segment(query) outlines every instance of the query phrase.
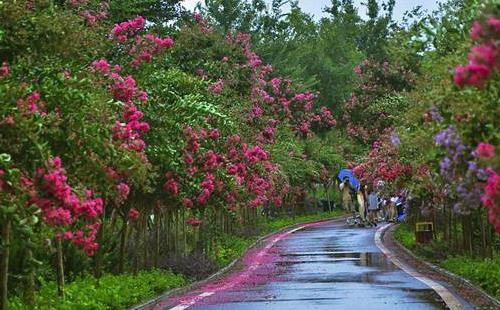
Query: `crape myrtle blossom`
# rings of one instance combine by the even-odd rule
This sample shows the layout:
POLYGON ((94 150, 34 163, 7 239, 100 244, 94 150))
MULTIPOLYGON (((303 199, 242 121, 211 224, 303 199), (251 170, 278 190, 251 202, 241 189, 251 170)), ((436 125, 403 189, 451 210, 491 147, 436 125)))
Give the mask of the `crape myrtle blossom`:
POLYGON ((500 30, 499 26, 500 20, 497 16, 490 16, 487 20, 482 22, 476 21, 473 24, 470 31, 470 36, 473 41, 477 43, 471 50, 468 56, 469 63, 465 65, 460 65, 455 68, 455 73, 453 79, 455 83, 458 87, 470 86, 479 87, 483 87, 488 79, 496 72, 500 69, 500 47, 498 43, 500 36, 500 30))
POLYGON ((210 26, 208 22, 203 16, 200 12, 193 12, 193 18, 196 23, 199 27, 202 33, 207 34, 211 33, 213 30, 210 26))
MULTIPOLYGON (((252 50, 250 35, 245 33, 237 33, 236 36, 228 35, 226 38, 227 43, 240 47, 247 60, 243 66, 252 69, 251 81, 252 85, 251 92, 251 98, 253 105, 249 112, 248 120, 255 126, 258 124, 254 121, 264 118, 271 118, 279 122, 288 121, 291 123, 298 135, 307 136, 311 131, 312 127, 316 124, 320 127, 330 128, 336 124, 330 111, 325 107, 321 108, 319 114, 312 112, 313 108, 313 101, 316 97, 316 94, 310 92, 298 93, 292 89, 292 83, 288 80, 278 77, 268 77, 273 71, 272 66, 264 65, 258 56, 252 50)), ((265 144, 271 142, 261 135, 264 133, 264 128, 260 128, 261 134, 258 141, 265 144)), ((268 134, 271 129, 267 128, 268 134)))
POLYGON ((8 62, 4 61, 0 67, 0 78, 7 77, 10 73, 10 68, 8 62))
POLYGON ((116 186, 118 195, 117 198, 117 203, 119 204, 123 202, 128 198, 130 191, 130 189, 127 183, 122 182, 116 186))
POLYGON ((475 155, 480 158, 491 158, 495 157, 495 147, 492 145, 487 143, 481 142, 477 147, 475 151, 475 155))
POLYGON ((16 103, 18 109, 25 118, 34 114, 38 114, 42 116, 46 116, 45 107, 45 103, 41 99, 41 94, 37 91, 32 91, 26 98, 22 99, 18 99, 16 103))
POLYGON ((49 225, 53 227, 56 232, 56 237, 72 240, 75 245, 83 248, 86 254, 90 256, 94 255, 99 246, 96 242, 96 233, 100 225, 98 218, 103 212, 103 200, 100 198, 94 198, 92 191, 87 190, 85 193, 85 198, 81 199, 67 182, 66 172, 59 157, 54 157, 47 164, 47 168, 39 168, 33 180, 26 178, 24 182, 31 197, 29 202, 39 207, 42 212, 43 220, 49 225), (84 230, 78 228, 84 222, 84 230))
POLYGON ((144 150, 146 146, 142 139, 142 135, 150 131, 150 127, 148 123, 141 121, 143 114, 132 101, 136 100, 145 103, 148 99, 147 93, 139 89, 134 78, 130 75, 124 77, 119 74, 123 69, 119 66, 112 66, 104 59, 93 61, 91 65, 91 70, 102 75, 109 86, 109 91, 115 99, 124 103, 122 114, 122 121, 117 121, 112 129, 113 133, 113 139, 121 144, 121 147, 136 152, 139 156, 145 160, 144 150))
POLYGON ((493 226, 496 232, 500 234, 500 174, 496 173, 495 171, 491 171, 490 175, 484 188, 484 193, 481 199, 482 203, 488 210, 488 220, 493 226))
POLYGON ((136 208, 131 208, 130 210, 129 208, 128 215, 129 219, 133 221, 137 221, 139 219, 140 213, 136 208))
POLYGON ((198 219, 194 218, 190 218, 188 219, 187 219, 185 223, 190 226, 194 227, 198 227, 199 226, 202 224, 202 221, 198 219))
POLYGON ((111 32, 111 38, 118 43, 124 45, 127 52, 133 59, 130 64, 134 67, 138 67, 144 62, 150 63, 154 56, 158 55, 171 48, 174 44, 173 38, 169 37, 162 38, 150 33, 146 34, 142 36, 137 33, 145 28, 145 20, 142 16, 138 16, 134 19, 128 20, 118 24, 115 24, 111 32))
POLYGON ((5 185, 6 184, 4 179, 5 173, 6 172, 2 169, 0 169, 0 192, 2 192, 5 185))
POLYGON ((379 139, 373 143, 372 148, 367 158, 360 164, 353 168, 353 172, 363 183, 375 185, 381 181, 392 183, 396 182, 413 174, 413 169, 411 165, 399 161, 398 144, 393 142, 401 142, 399 141, 391 141, 394 139, 393 135, 394 133, 392 129, 388 129, 379 139))
POLYGON ((220 95, 222 92, 224 88, 224 81, 223 79, 219 79, 218 81, 210 85, 208 89, 210 92, 216 95, 220 95))

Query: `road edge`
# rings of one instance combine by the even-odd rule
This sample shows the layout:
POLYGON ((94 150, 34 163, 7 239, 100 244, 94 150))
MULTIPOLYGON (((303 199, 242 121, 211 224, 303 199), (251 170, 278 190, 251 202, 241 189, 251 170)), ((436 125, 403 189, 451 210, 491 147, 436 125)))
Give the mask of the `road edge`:
MULTIPOLYGON (((387 229, 390 236, 397 247, 415 260, 419 262, 438 273, 443 275, 447 277, 464 286, 466 286, 470 289, 474 290, 498 309, 500 309, 500 301, 473 283, 471 281, 443 268, 433 264, 418 256, 409 249, 404 246, 393 236, 393 231, 398 225, 394 225, 393 228, 389 228, 387 229)), ((453 287, 454 286, 452 282, 453 287)))
POLYGON ((425 284, 436 292, 441 298, 448 308, 452 310, 459 309, 464 309, 463 305, 453 293, 448 289, 439 283, 429 278, 417 271, 415 269, 401 261, 396 255, 383 244, 383 237, 385 233, 393 224, 386 224, 376 230, 374 238, 377 246, 387 258, 391 260, 393 264, 394 264, 402 270, 414 278, 425 284))
POLYGON ((345 220, 349 215, 347 214, 326 219, 313 221, 303 222, 284 227, 276 231, 272 232, 260 237, 255 241, 237 258, 229 264, 210 276, 202 280, 191 283, 185 286, 169 290, 154 298, 135 306, 130 307, 129 310, 141 310, 150 309, 160 302, 173 296, 186 293, 204 285, 212 281, 223 277, 232 272, 234 267, 240 262, 247 252, 254 248, 266 239, 270 238, 274 235, 280 234, 284 232, 292 230, 303 225, 333 221, 345 220))

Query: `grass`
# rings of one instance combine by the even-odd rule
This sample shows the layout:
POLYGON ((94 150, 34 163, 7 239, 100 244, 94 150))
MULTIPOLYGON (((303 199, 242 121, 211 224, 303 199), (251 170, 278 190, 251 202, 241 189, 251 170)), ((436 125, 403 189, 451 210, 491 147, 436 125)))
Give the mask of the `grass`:
POLYGON ((438 265, 447 270, 462 277, 467 279, 487 292, 498 299, 500 299, 500 255, 493 258, 474 258, 466 256, 447 257, 445 247, 440 240, 438 240, 428 245, 420 245, 416 243, 415 236, 409 225, 405 224, 401 224, 394 230, 394 237, 404 246, 419 256, 438 265))
POLYGON ((33 309, 65 309, 97 310, 104 309, 125 309, 154 297, 167 290, 183 286, 187 284, 186 278, 168 271, 161 271, 156 270, 140 272, 136 275, 130 274, 114 275, 108 274, 104 275, 98 283, 94 278, 90 276, 78 279, 72 282, 66 286, 66 295, 63 301, 57 295, 57 285, 53 282, 43 283, 41 290, 37 294, 35 302, 36 306, 32 307, 25 305, 17 296, 9 301, 9 309, 20 309, 24 310, 33 309))
POLYGON ((495 256, 494 258, 478 259, 460 256, 461 257, 455 257, 449 258, 442 262, 441 266, 446 269, 469 280, 476 285, 477 285, 496 298, 500 300, 500 256, 495 256))
POLYGON ((409 225, 405 224, 401 224, 395 229, 394 234, 395 239, 399 241, 402 245, 409 249, 413 249, 416 245, 416 241, 414 232, 410 229, 409 225))

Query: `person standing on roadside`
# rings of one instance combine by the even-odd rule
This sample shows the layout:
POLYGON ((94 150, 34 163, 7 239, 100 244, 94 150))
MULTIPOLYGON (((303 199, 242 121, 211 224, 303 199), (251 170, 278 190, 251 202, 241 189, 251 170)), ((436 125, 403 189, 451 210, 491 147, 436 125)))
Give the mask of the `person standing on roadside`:
POLYGON ((397 218, 397 209, 396 204, 398 201, 398 197, 394 196, 395 197, 391 197, 388 206, 388 219, 386 219, 390 222, 395 222, 397 218))
POLYGON ((379 199, 377 193, 372 189, 374 188, 370 188, 368 198, 368 220, 370 225, 377 226, 377 218, 379 207, 379 199))
POLYGON ((342 193, 342 201, 344 209, 348 210, 349 211, 355 212, 355 208, 351 195, 351 189, 352 191, 349 180, 347 177, 345 177, 339 187, 342 193))
POLYGON ((366 223, 366 201, 365 197, 366 185, 365 188, 360 188, 360 189, 357 193, 357 201, 359 205, 359 214, 361 219, 361 223, 364 224, 366 223))

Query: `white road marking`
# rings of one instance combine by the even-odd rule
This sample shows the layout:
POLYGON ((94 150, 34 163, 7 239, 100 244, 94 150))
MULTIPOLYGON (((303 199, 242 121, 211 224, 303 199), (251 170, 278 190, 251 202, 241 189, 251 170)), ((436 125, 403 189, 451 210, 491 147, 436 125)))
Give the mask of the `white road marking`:
POLYGON ((385 255, 397 266, 405 272, 428 286, 432 289, 437 292, 442 299, 451 310, 460 309, 464 309, 460 301, 446 288, 440 284, 426 277, 422 274, 405 264, 401 262, 398 258, 394 256, 392 252, 385 247, 382 243, 381 238, 382 232, 392 224, 387 224, 376 230, 375 236, 375 242, 377 246, 382 252, 385 255))
POLYGON ((188 308, 192 306, 201 300, 214 294, 214 292, 206 292, 202 293, 197 296, 190 301, 186 303, 184 303, 174 307, 175 308, 171 308, 171 310, 183 310, 188 308))

